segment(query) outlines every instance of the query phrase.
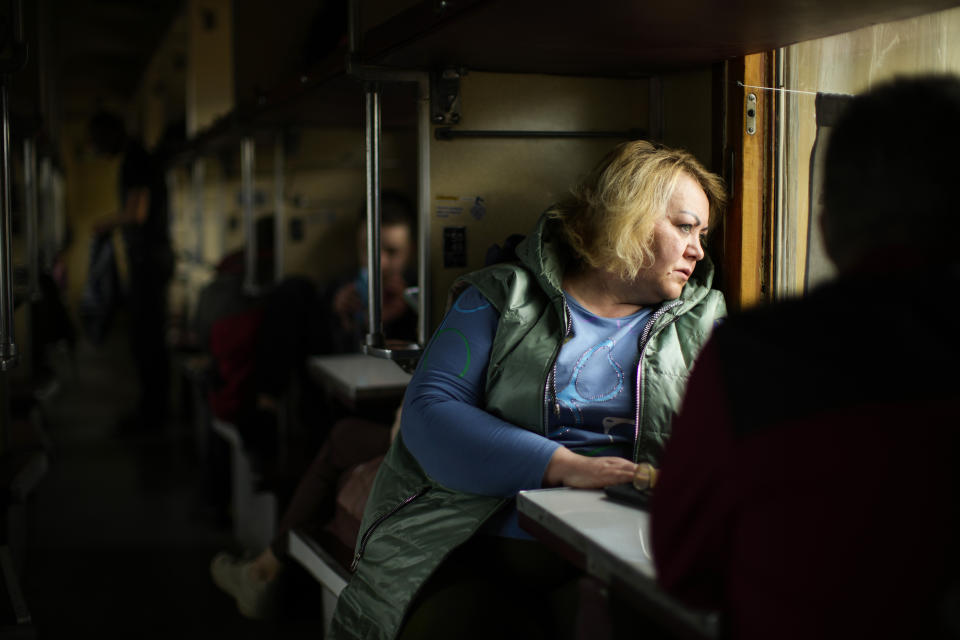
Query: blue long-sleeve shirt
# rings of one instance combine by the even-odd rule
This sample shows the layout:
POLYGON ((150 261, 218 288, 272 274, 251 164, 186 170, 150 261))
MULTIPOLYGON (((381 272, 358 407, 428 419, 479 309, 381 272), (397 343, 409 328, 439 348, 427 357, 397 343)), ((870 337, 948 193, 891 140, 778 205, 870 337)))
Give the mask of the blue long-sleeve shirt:
MULTIPOLYGON (((637 339, 652 311, 648 308, 623 318, 600 318, 585 310, 568 294, 567 301, 572 320, 572 335, 560 350, 550 396, 554 401, 546 437, 497 418, 483 409, 486 368, 500 315, 476 288, 470 287, 459 297, 435 333, 406 392, 402 428, 405 443, 427 473, 443 485, 456 490, 493 496, 514 497, 520 490, 540 488, 548 464, 557 447, 564 446, 584 455, 619 455, 629 458, 634 436, 633 393, 638 355, 637 339)), ((529 537, 517 526, 515 507, 488 524, 486 530, 512 537, 529 537)))

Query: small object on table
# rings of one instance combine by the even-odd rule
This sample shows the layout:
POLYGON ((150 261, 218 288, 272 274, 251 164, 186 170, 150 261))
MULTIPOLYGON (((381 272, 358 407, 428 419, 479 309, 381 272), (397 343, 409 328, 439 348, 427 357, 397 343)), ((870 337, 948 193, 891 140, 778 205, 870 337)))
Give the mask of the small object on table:
POLYGON ((605 494, 611 499, 621 503, 647 510, 649 507, 649 502, 652 497, 652 492, 648 489, 641 490, 636 488, 633 483, 627 483, 612 485, 604 488, 605 494))

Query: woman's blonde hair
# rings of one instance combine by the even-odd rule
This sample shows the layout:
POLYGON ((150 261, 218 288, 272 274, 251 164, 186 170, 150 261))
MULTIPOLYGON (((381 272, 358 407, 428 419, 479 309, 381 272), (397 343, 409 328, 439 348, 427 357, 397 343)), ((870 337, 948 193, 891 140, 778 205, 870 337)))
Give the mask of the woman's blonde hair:
POLYGON ((687 175, 696 180, 705 193, 709 204, 711 227, 715 225, 726 203, 726 192, 722 179, 704 168, 696 158, 686 151, 668 148, 645 141, 633 141, 618 145, 599 162, 571 192, 569 197, 551 210, 549 215, 560 221, 564 238, 578 260, 590 266, 607 270, 627 279, 635 278, 641 269, 651 265, 654 259, 652 247, 654 225, 665 214, 668 203, 681 176, 687 175))

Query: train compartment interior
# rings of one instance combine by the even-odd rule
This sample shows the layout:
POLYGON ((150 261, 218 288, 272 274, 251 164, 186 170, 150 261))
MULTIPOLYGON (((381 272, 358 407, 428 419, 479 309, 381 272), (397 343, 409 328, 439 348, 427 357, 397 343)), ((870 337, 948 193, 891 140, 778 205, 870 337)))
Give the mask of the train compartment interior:
POLYGON ((0 469, 6 488, 0 540, 0 637, 47 637, 124 632, 144 637, 315 637, 323 632, 349 571, 329 549, 302 533, 291 536, 292 574, 287 614, 268 623, 243 620, 209 578, 209 559, 220 549, 250 550, 267 545, 296 483, 333 418, 361 409, 386 418, 448 304, 447 292, 458 276, 486 265, 513 234, 526 234, 541 214, 617 142, 645 139, 686 149, 726 181, 731 204, 708 242, 729 307, 740 309, 797 296, 831 275, 815 220, 818 209, 817 150, 827 132, 815 106, 818 95, 850 96, 899 74, 960 71, 960 8, 954 0, 835 0, 659 3, 618 1, 388 0, 189 0, 131 3, 108 0, 0 0, 0 104, 3 122, 0 215, 0 469), (356 273, 380 274, 380 251, 362 251, 377 244, 385 193, 401 193, 411 204, 415 229, 405 291, 417 328, 402 344, 383 331, 380 300, 372 294, 362 348, 390 368, 380 397, 369 382, 300 358, 293 366, 304 374, 277 396, 268 442, 270 463, 249 452, 250 432, 211 409, 209 367, 194 324, 202 292, 233 265, 243 295, 262 302, 283 283, 304 282, 319 292, 356 273), (137 363, 129 345, 137 329, 128 287, 134 269, 123 232, 103 223, 121 208, 122 161, 94 153, 88 124, 95 113, 119 113, 129 133, 155 154, 162 176, 172 257, 162 319, 170 410, 157 429, 145 430, 127 419, 139 396, 137 363))

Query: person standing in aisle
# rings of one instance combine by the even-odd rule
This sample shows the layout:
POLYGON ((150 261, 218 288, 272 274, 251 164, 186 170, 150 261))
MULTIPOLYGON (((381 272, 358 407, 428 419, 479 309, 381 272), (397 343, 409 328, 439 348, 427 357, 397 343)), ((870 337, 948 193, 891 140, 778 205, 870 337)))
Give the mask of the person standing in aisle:
POLYGON ((156 158, 145 149, 141 142, 129 135, 121 116, 101 110, 89 121, 89 134, 95 150, 105 156, 122 158, 119 173, 119 211, 97 227, 97 233, 108 233, 119 226, 125 244, 129 279, 126 301, 129 314, 131 347, 139 385, 139 398, 135 413, 121 421, 121 429, 126 430, 135 427, 148 429, 162 427, 167 414, 169 399, 169 358, 165 342, 165 326, 167 314, 167 288, 173 272, 174 260, 169 235, 167 215, 167 194, 162 168, 156 158))

